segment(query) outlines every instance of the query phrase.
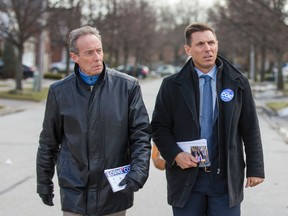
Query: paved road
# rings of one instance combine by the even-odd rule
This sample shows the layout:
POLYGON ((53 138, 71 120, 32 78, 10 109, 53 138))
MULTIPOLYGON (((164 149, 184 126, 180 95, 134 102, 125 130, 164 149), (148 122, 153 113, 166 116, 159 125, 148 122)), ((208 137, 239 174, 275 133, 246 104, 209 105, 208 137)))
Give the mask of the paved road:
MULTIPOLYGON (((54 207, 44 206, 36 193, 35 163, 38 139, 44 114, 44 103, 36 103, 38 104, 29 105, 29 109, 9 115, 0 116, 0 174, 1 178, 0 191, 0 215, 32 216, 41 214, 41 216, 50 216, 61 215, 59 202, 58 186, 55 187, 54 207)), ((288 216, 288 173, 285 168, 288 163, 288 146, 283 140, 283 138, 275 128, 274 124, 262 109, 259 109, 259 115, 262 132, 263 143, 265 156, 266 174, 266 178, 265 182, 257 187, 245 189, 245 199, 242 205, 242 216, 269 216, 273 215, 282 216, 288 216)), ((127 216, 172 216, 171 209, 167 204, 166 199, 166 186, 165 173, 154 168, 152 164, 149 178, 144 188, 135 194, 135 203, 133 207, 128 210, 127 216)), ((161 80, 152 80, 141 83, 145 102, 150 116, 153 110, 155 99, 161 80)))

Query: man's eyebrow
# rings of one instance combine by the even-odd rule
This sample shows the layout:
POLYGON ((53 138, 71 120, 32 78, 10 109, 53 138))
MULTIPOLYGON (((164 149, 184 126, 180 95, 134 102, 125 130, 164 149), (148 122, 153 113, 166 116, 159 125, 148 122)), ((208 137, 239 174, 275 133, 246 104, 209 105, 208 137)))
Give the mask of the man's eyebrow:
POLYGON ((195 43, 197 44, 204 43, 208 42, 206 43, 213 42, 217 42, 213 39, 209 39, 211 40, 202 40, 195 43))
POLYGON ((206 42, 204 41, 200 40, 202 41, 197 41, 196 44, 201 44, 206 42))
POLYGON ((84 51, 84 53, 88 53, 92 51, 91 49, 84 51))

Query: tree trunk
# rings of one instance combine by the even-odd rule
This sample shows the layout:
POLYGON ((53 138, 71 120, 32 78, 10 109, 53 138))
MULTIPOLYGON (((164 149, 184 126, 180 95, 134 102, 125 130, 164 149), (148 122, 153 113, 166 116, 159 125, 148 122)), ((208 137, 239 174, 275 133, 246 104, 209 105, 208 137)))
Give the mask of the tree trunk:
POLYGON ((266 72, 265 70, 266 54, 266 48, 265 46, 261 46, 261 58, 260 62, 261 61, 260 76, 260 80, 261 82, 265 81, 265 76, 266 72))
POLYGON ((255 49, 254 45, 251 45, 250 50, 250 76, 253 81, 255 81, 255 49))
POLYGON ((22 89, 22 80, 23 76, 22 65, 22 59, 24 48, 23 46, 18 46, 17 49, 18 49, 16 65, 16 72, 15 76, 16 86, 15 90, 17 91, 21 91, 22 89))
POLYGON ((283 76, 282 73, 282 55, 279 53, 277 56, 277 63, 278 67, 276 68, 278 68, 276 77, 277 79, 277 90, 282 91, 284 90, 283 76))

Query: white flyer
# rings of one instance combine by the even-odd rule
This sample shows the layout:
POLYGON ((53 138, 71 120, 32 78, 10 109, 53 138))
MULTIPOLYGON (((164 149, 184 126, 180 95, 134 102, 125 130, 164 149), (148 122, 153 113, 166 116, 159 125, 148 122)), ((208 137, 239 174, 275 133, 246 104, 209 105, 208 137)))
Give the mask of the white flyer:
POLYGON ((191 153, 198 161, 199 163, 199 167, 211 166, 210 165, 209 155, 207 145, 207 140, 205 139, 198 139, 200 140, 187 141, 181 142, 177 142, 178 146, 185 152, 191 153))
POLYGON ((119 184, 121 181, 127 174, 130 170, 130 165, 124 165, 126 166, 117 167, 112 169, 108 169, 104 170, 104 174, 105 174, 109 182, 113 192, 116 192, 122 190, 126 187, 126 185, 122 186, 119 186, 119 184))

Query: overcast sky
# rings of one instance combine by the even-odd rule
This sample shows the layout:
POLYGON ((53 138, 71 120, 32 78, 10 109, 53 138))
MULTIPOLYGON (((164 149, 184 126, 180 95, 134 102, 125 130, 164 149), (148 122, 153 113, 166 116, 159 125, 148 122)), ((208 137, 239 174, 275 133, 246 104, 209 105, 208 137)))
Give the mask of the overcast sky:
MULTIPOLYGON (((158 6, 162 6, 166 4, 175 5, 181 1, 186 1, 190 3, 193 0, 156 0, 158 1, 152 0, 147 0, 150 1, 153 5, 158 6)), ((216 2, 221 1, 219 0, 197 0, 200 4, 202 6, 206 8, 210 7, 216 2)))
MULTIPOLYGON (((212 6, 215 1, 218 1, 216 0, 198 0, 198 1, 201 5, 206 6, 207 5, 208 6, 212 6)), ((176 2, 176 5, 178 1, 179 3, 179 0, 165 0, 168 2, 172 4, 175 4, 176 2)), ((190 0, 186 0, 188 1, 190 0)))

